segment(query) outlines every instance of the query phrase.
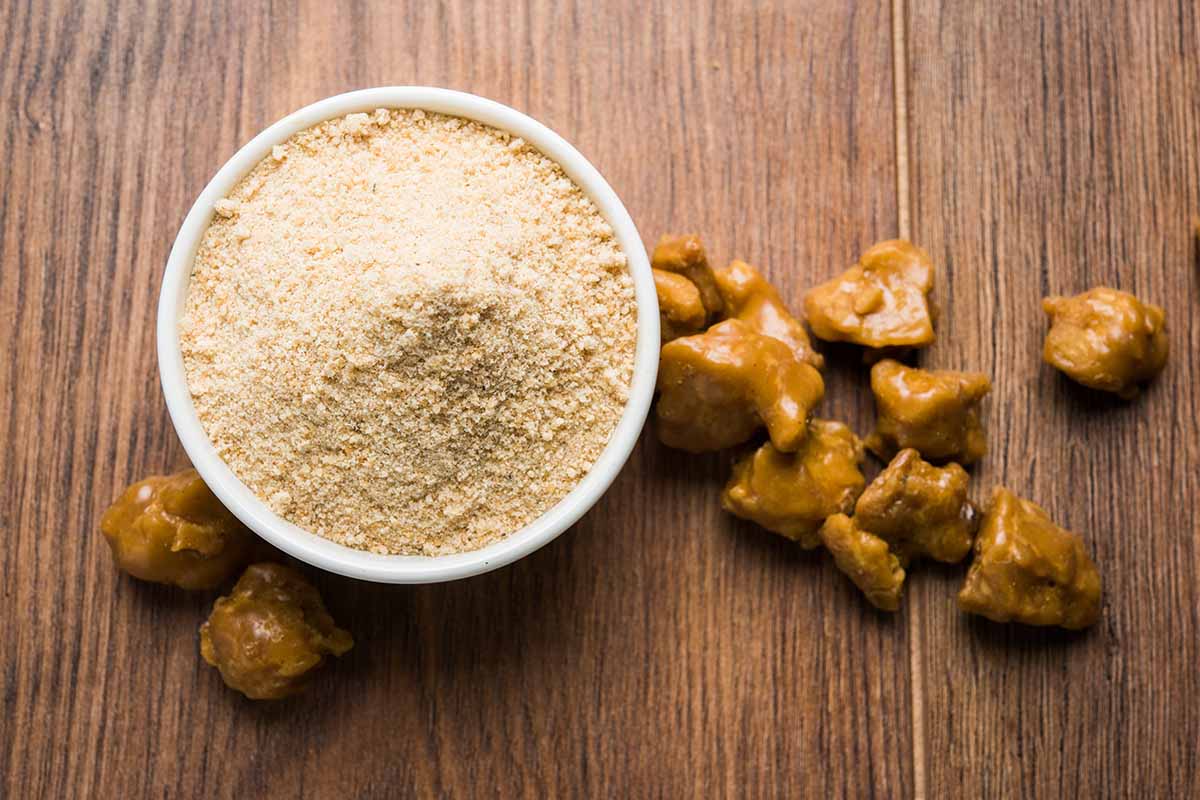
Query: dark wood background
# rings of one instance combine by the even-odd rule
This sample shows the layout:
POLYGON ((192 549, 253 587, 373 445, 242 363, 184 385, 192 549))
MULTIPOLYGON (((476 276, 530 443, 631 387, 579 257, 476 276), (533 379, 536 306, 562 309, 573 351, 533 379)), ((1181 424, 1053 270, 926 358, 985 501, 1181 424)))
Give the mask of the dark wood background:
MULTIPOLYGON (((1200 791, 1200 519, 1195 508, 1200 485, 1200 264, 1189 221, 1200 208, 1200 12, 1193 0, 979 3, 927 0, 724 2, 284 3, 0 3, 0 578, 0 795, 9 797, 590 796, 1196 796, 1200 791), (953 604, 962 569, 918 567, 898 615, 873 613, 826 560, 725 516, 717 505, 728 457, 684 458, 645 438, 612 492, 572 531, 518 565, 450 586, 385 587, 314 574, 333 612, 359 643, 301 702, 258 706, 228 691, 197 655, 197 629, 213 598, 141 584, 115 573, 96 524, 101 511, 127 482, 186 464, 158 391, 152 327, 160 274, 177 227, 200 188, 242 142, 294 108, 345 89, 404 83, 442 85, 484 94, 535 115, 575 143, 610 180, 649 242, 664 231, 699 230, 719 260, 738 256, 763 266, 792 302, 875 240, 908 233, 939 265, 940 338, 923 363, 989 372, 992 455, 973 473, 976 497, 1000 482, 1047 505, 1060 522, 1084 533, 1106 581, 1104 620, 1084 635, 999 626, 962 616, 953 604), (1117 403, 1075 387, 1040 363, 1041 297, 1101 283, 1131 290, 1168 308, 1172 355, 1166 374, 1137 402, 1117 403)), ((863 369, 848 352, 833 351, 824 413, 868 433, 873 413, 863 369)))

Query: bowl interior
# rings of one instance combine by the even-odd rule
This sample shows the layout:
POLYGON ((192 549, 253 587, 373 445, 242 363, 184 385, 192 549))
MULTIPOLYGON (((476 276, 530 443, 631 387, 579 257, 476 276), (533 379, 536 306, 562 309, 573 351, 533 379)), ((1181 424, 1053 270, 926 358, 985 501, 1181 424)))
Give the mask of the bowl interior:
POLYGON ((273 124, 240 149, 206 186, 187 215, 168 258, 158 309, 157 338, 160 376, 170 416, 191 461, 216 495, 242 522, 279 549, 314 566, 351 577, 389 583, 427 583, 467 577, 509 564, 552 540, 591 507, 617 475, 637 441, 651 401, 657 369, 659 338, 657 300, 646 252, 632 219, 607 182, 581 154, 547 127, 507 106, 466 93, 428 87, 384 87, 342 94, 312 104, 273 124), (565 172, 587 195, 612 226, 634 280, 637 309, 637 339, 633 377, 628 403, 607 445, 593 467, 566 497, 529 525, 478 551, 433 557, 376 554, 347 547, 308 532, 279 517, 233 474, 209 442, 195 411, 187 385, 179 343, 178 322, 184 306, 194 257, 213 212, 213 206, 277 144, 324 120, 379 108, 417 108, 468 118, 520 136, 562 166, 565 172))

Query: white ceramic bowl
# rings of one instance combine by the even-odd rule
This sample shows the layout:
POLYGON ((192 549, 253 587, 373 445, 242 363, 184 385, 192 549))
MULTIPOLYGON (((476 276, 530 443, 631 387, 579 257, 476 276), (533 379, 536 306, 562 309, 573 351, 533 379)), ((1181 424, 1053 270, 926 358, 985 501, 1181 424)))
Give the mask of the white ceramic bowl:
POLYGON ((639 437, 650 405, 656 377, 659 345, 658 306, 651 272, 642 240, 626 209, 603 177, 574 147, 544 125, 511 108, 471 94, 431 87, 381 87, 342 94, 311 104, 270 126, 238 151, 212 178, 187 214, 170 253, 161 290, 157 322, 157 347, 161 382, 171 419, 192 463, 219 499, 244 523, 277 548, 316 567, 355 578, 392 583, 429 583, 468 577, 509 564, 548 543, 581 517, 600 497, 620 471, 639 437), (475 120, 520 136, 563 167, 568 176, 585 191, 611 225, 627 259, 635 283, 638 329, 634 373, 629 400, 611 439, 592 469, 566 497, 529 525, 478 551, 436 557, 380 555, 347 547, 308 532, 277 516, 233 474, 216 452, 199 421, 188 388, 180 349, 178 328, 197 247, 213 215, 213 205, 276 146, 298 132, 325 120, 381 107, 424 109, 475 120))

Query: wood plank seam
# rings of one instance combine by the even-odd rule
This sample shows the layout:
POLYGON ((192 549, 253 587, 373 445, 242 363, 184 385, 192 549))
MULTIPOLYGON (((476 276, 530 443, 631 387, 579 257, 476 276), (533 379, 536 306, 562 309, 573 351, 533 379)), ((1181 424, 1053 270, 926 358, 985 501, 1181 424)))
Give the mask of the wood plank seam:
MULTIPOLYGON (((897 222, 899 237, 911 239, 911 212, 909 144, 907 41, 906 30, 907 11, 906 0, 892 0, 893 106, 894 115, 895 175, 897 222)), ((910 589, 907 615, 910 674, 910 710, 912 731, 911 744, 913 775, 913 796, 919 800, 927 797, 925 746, 924 673, 923 657, 924 645, 923 617, 924 609, 920 594, 910 589)))

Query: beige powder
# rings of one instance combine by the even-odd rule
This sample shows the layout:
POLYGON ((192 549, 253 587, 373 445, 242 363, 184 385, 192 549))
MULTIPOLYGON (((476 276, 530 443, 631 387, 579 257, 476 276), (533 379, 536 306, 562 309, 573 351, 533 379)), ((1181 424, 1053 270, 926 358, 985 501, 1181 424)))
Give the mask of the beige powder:
POLYGON ((215 448, 236 474, 282 517, 331 540, 381 553, 438 554, 478 549, 532 521, 568 493, 601 453, 621 415, 631 379, 636 327, 632 282, 610 226, 557 164, 519 139, 475 123, 422 111, 382 110, 323 123, 282 144, 221 201, 196 257, 181 330, 183 360, 198 415, 215 448))

